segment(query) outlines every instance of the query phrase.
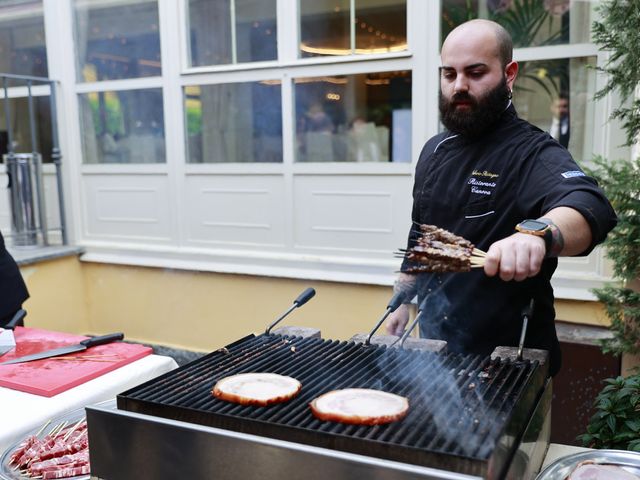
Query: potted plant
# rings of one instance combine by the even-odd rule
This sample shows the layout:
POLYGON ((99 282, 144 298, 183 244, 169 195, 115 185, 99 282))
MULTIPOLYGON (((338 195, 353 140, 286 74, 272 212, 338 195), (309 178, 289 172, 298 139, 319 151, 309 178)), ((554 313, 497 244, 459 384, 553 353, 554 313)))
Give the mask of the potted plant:
MULTIPOLYGON (((612 260, 615 283, 593 291, 603 304, 611 323, 612 338, 603 341, 603 351, 615 354, 640 354, 640 295, 637 280, 640 276, 640 159, 608 161, 599 156, 587 171, 598 180, 618 214, 618 225, 609 235, 605 243, 608 258, 612 260)), ((606 0, 598 8, 600 20, 594 22, 592 30, 594 41, 602 49, 610 52, 610 57, 600 71, 608 75, 609 83, 595 95, 599 99, 614 91, 620 95, 621 105, 615 109, 611 117, 620 120, 626 133, 627 146, 637 144, 640 131, 640 101, 636 95, 636 89, 640 84, 640 51, 637 47, 640 43, 640 3, 617 0, 606 0)), ((596 399, 596 413, 591 419, 585 434, 579 437, 585 446, 596 448, 616 448, 640 451, 640 374, 636 368, 630 376, 604 380, 607 384, 596 399)))

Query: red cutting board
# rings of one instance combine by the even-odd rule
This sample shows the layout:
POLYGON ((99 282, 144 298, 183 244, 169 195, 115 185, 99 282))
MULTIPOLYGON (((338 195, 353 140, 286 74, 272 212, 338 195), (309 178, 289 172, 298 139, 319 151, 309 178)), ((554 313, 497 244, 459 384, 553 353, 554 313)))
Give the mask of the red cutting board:
MULTIPOLYGON (((132 362, 152 353, 152 348, 141 345, 118 342, 92 347, 86 350, 67 355, 76 357, 102 355, 99 360, 68 360, 51 358, 16 364, 0 365, 0 386, 47 397, 51 397, 132 362)), ((0 362, 27 355, 64 346, 77 344, 88 337, 32 328, 16 327, 14 331, 16 343, 15 349, 1 356, 0 362)))

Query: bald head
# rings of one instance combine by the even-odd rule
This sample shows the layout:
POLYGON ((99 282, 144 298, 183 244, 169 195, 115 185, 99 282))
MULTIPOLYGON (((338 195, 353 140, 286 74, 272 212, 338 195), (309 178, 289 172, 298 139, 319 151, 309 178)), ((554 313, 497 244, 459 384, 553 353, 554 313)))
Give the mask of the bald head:
POLYGON ((457 48, 462 41, 468 45, 483 45, 487 48, 491 49, 500 62, 503 68, 512 61, 513 49, 513 43, 510 34, 502 26, 495 22, 482 19, 474 19, 460 25, 450 32, 443 44, 442 51, 445 52, 446 47, 457 48))

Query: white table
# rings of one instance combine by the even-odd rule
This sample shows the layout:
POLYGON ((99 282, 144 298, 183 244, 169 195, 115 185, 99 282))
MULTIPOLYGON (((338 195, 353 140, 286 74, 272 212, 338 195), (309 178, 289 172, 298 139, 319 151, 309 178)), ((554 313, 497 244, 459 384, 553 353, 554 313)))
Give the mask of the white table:
POLYGON ((49 420, 74 410, 88 405, 115 398, 117 394, 176 368, 177 364, 172 358, 158 355, 149 355, 129 364, 100 376, 85 383, 49 398, 6 388, 0 386, 0 455, 10 446, 22 438, 28 432, 41 426, 49 420))

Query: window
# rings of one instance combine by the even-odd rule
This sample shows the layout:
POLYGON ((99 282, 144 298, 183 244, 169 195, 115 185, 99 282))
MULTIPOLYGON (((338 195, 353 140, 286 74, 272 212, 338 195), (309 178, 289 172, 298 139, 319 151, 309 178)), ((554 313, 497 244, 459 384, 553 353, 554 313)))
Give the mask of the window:
POLYGON ((411 162, 411 71, 397 71, 353 75, 300 78, 295 80, 296 137, 297 143, 296 162, 411 162))
POLYGON ((97 81, 155 76, 161 75, 161 66, 158 10, 157 0, 124 0, 116 2, 101 0, 74 0, 75 12, 75 34, 78 81, 93 82, 97 81))
POLYGON ((576 160, 589 160, 593 151, 593 135, 588 132, 593 132, 594 124, 593 96, 595 89, 595 69, 589 67, 595 67, 596 57, 519 62, 519 72, 515 84, 513 102, 520 116, 545 131, 549 132, 561 143, 570 150, 576 160))
POLYGON ((497 22, 507 29, 512 36, 515 48, 589 42, 590 33, 592 2, 565 0, 454 0, 442 0, 442 40, 446 37, 452 29, 471 18, 486 18, 497 22))
POLYGON ((164 119, 161 89, 146 89, 144 90, 93 92, 79 96, 84 163, 165 163, 164 119))
MULTIPOLYGON (((35 131, 36 135, 36 148, 31 143, 28 97, 12 98, 9 101, 11 116, 11 122, 13 149, 14 153, 30 153, 34 151, 41 153, 43 162, 51 162, 52 142, 50 96, 33 96, 33 102, 35 131)), ((5 99, 0 99, 0 156, 7 153, 8 136, 5 115, 5 99)))
POLYGON ((380 0, 375 2, 364 0, 300 0, 300 57, 381 53, 407 50, 406 9, 406 0, 380 0))
POLYGON ((281 89, 280 80, 184 87, 184 107, 186 118, 188 161, 192 163, 259 162, 282 162, 282 122, 281 89))
POLYGON ((277 32, 276 9, 277 0, 188 0, 188 26, 189 66, 194 67, 274 60, 277 58, 277 32))
POLYGON ((15 0, 11 2, 3 2, 0 6, 0 72, 19 75, 26 75, 44 77, 48 77, 47 54, 45 40, 43 9, 41 0, 15 0))

